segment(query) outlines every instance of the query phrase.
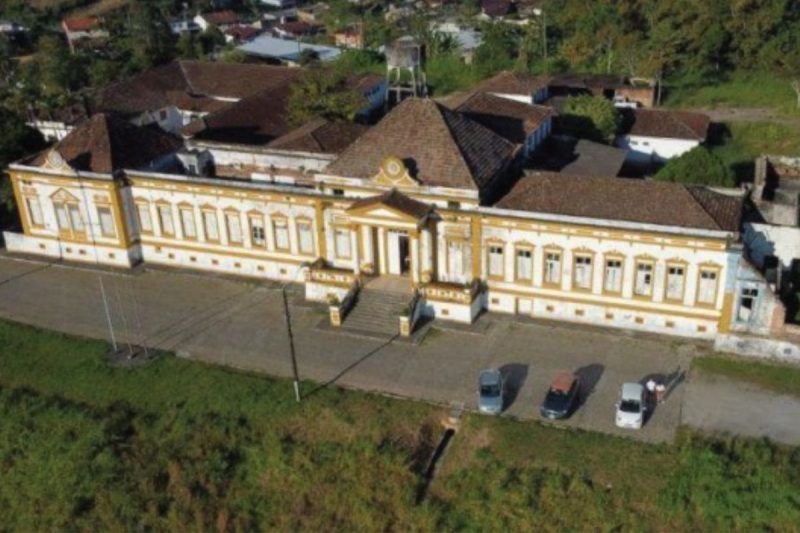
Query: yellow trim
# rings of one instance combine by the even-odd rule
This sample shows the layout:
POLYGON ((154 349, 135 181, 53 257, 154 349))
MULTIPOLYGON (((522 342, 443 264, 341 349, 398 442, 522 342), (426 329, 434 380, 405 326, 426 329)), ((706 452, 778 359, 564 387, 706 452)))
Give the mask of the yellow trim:
POLYGON ((122 195, 122 189, 118 184, 114 188, 113 200, 113 216, 117 224, 118 238, 125 247, 129 247, 131 243, 131 228, 128 227, 128 223, 126 218, 124 215, 124 201, 122 195))
MULTIPOLYGON (((275 257, 271 255, 260 255, 256 253, 249 253, 241 249, 229 250, 216 250, 193 245, 188 245, 181 242, 162 242, 158 240, 150 239, 144 239, 141 244, 156 246, 164 248, 175 248, 220 256, 224 256, 237 257, 270 261, 275 261, 287 263, 299 264, 308 260, 302 259, 279 257, 275 257)), ((265 249, 264 253, 269 253, 265 249)))
POLYGON ((27 218, 27 216, 20 207, 22 204, 22 196, 19 185, 17 177, 12 173, 10 177, 14 195, 18 208, 18 213, 20 213, 20 219, 23 229, 24 234, 31 235, 31 227, 27 218))
POLYGON ((481 265, 483 258, 481 247, 482 233, 482 220, 479 216, 470 217, 472 247, 471 254, 472 263, 469 278, 474 279, 481 276, 481 265))
POLYGON ((718 333, 727 333, 730 331, 733 311, 734 307, 734 292, 725 292, 723 298, 723 303, 718 323, 718 333))
MULTIPOLYGON (((542 299, 547 299, 565 302, 616 308, 656 314, 668 314, 674 316, 679 316, 689 318, 714 321, 719 317, 708 314, 711 310, 700 310, 701 313, 694 313, 687 311, 678 311, 660 308, 651 308, 623 303, 598 301, 567 295, 555 295, 539 291, 533 288, 530 292, 500 287, 496 285, 489 284, 489 289, 494 292, 498 292, 510 295, 526 297, 530 298, 534 297, 542 299), (707 313, 701 314, 703 311, 707 313)), ((712 313, 717 316, 717 311, 712 313)))

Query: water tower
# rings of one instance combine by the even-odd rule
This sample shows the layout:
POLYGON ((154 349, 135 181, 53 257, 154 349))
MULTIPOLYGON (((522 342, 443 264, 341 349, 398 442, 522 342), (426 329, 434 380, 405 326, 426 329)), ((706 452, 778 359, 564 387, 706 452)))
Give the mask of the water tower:
POLYGON ((391 44, 387 46, 387 85, 386 106, 390 107, 409 97, 422 97, 427 96, 427 86, 425 74, 423 69, 424 55, 424 47, 412 37, 408 36, 397 39, 391 44))

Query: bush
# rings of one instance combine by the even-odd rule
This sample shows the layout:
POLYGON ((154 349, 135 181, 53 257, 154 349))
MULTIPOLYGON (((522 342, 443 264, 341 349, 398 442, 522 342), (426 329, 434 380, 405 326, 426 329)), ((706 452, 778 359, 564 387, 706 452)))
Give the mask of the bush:
POLYGON ((594 97, 586 96, 568 97, 559 115, 557 122, 559 130, 563 133, 577 137, 603 142, 612 142, 618 130, 621 120, 620 114, 611 101, 601 97, 594 97))
POLYGON ((673 182, 688 184, 719 186, 732 186, 736 184, 732 171, 723 160, 703 146, 699 146, 670 161, 658 171, 654 178, 658 181, 673 182))

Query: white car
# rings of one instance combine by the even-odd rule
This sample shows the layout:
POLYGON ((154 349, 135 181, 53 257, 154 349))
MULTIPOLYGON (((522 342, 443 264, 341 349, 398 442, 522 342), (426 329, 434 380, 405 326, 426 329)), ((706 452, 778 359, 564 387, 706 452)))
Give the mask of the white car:
POLYGON ((622 385, 620 401, 616 405, 616 416, 615 418, 616 426, 621 428, 640 429, 644 422, 644 418, 647 408, 645 404, 644 392, 645 390, 644 386, 639 383, 630 382, 622 385))

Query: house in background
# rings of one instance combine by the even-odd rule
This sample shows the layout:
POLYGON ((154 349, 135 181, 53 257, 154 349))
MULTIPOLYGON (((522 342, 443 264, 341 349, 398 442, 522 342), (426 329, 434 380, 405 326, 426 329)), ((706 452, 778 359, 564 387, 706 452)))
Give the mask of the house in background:
POLYGON ((299 41, 279 38, 267 34, 263 34, 238 47, 246 55, 269 62, 275 62, 293 66, 299 65, 305 54, 312 52, 322 62, 331 61, 337 58, 343 51, 338 47, 305 43, 299 41))
POLYGON ((574 176, 615 177, 620 175, 625 161, 626 155, 624 150, 607 145, 583 139, 577 139, 559 136, 550 136, 534 154, 528 168, 534 171, 552 171, 574 176))
POLYGON ((218 28, 222 31, 230 27, 241 24, 243 22, 238 14, 231 10, 224 10, 214 12, 200 13, 195 16, 194 22, 202 31, 206 31, 209 27, 213 26, 218 28))
POLYGON ((502 71, 492 77, 481 82, 476 86, 475 90, 492 94, 500 97, 517 101, 528 104, 539 104, 548 99, 550 78, 546 76, 540 76, 509 71, 502 71))
POLYGON ((245 25, 237 25, 228 28, 223 32, 226 43, 232 43, 238 45, 248 42, 264 32, 260 29, 253 26, 245 25))
POLYGON ((627 150, 627 161, 636 164, 660 163, 681 155, 705 142, 708 136, 711 121, 707 115, 693 112, 669 110, 641 109, 622 109, 623 123, 621 133, 617 135, 615 143, 619 147, 627 150))
POLYGON ((343 48, 362 49, 364 48, 364 38, 361 24, 354 24, 334 33, 334 39, 335 45, 343 48))
POLYGON ((63 19, 61 25, 71 52, 74 53, 79 48, 100 48, 106 44, 109 34, 103 27, 103 20, 97 17, 68 17, 63 19))

